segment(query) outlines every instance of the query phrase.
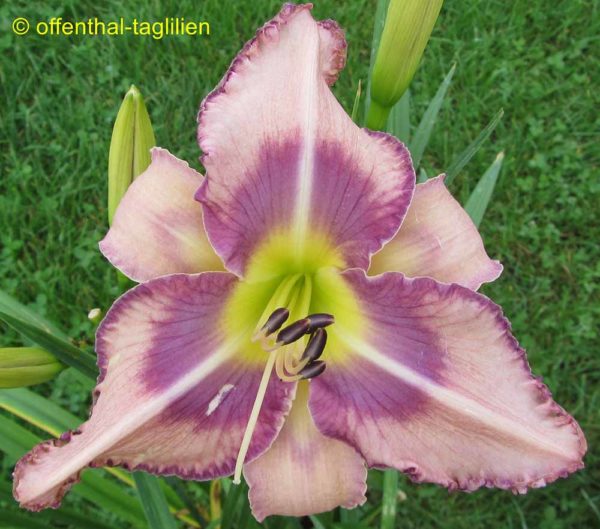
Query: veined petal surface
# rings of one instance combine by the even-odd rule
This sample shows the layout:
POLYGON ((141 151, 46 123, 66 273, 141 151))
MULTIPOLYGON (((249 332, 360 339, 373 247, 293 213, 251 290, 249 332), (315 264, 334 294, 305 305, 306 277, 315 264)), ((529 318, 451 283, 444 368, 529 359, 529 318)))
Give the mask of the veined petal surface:
POLYGON ((300 262, 311 250, 311 236, 315 233, 337 251, 343 266, 368 267, 370 256, 395 234, 405 214, 414 190, 415 178, 409 154, 405 147, 391 136, 358 128, 335 99, 328 85, 333 82, 344 63, 346 45, 341 31, 333 21, 315 22, 310 13, 311 6, 287 4, 274 19, 263 26, 236 58, 219 86, 203 102, 199 113, 198 141, 204 153, 202 160, 208 175, 196 197, 204 204, 205 222, 209 238, 230 271, 243 276, 255 249, 275 235, 284 237, 294 258, 300 262))
POLYGON ((499 308, 487 298, 461 286, 442 284, 428 278, 409 279, 398 273, 388 273, 368 279, 362 271, 352 270, 341 274, 354 293, 361 311, 369 321, 360 335, 339 319, 331 329, 338 341, 325 373, 311 382, 310 409, 317 426, 323 434, 349 442, 360 451, 370 466, 393 467, 408 473, 414 480, 439 483, 453 489, 474 490, 482 486, 506 488, 518 492, 543 485, 582 467, 586 444, 578 423, 553 401, 547 387, 531 374, 525 354, 509 331, 510 326, 499 308))
POLYGON ((223 265, 209 243, 204 230, 201 205, 194 200, 195 193, 204 178, 185 162, 177 158, 164 149, 154 148, 152 152, 152 161, 148 169, 134 180, 118 207, 111 228, 99 245, 102 252, 109 261, 131 279, 140 282, 171 273, 190 273, 223 270, 223 265))
POLYGON ((405 219, 395 237, 379 252, 373 256, 369 273, 373 275, 391 271, 401 272, 410 277, 431 277, 441 282, 460 284, 475 291, 485 282, 490 282, 498 278, 502 271, 502 266, 498 261, 492 260, 487 255, 479 232, 464 209, 452 196, 444 184, 444 174, 416 186, 416 190, 405 219))
POLYGON ((261 456, 244 467, 244 475, 250 487, 249 498, 253 513, 259 522, 270 515, 302 516, 330 510, 338 506, 352 508, 365 502, 367 472, 364 460, 353 447, 341 441, 326 437, 317 430, 308 409, 309 382, 305 381, 299 384, 295 401, 280 433, 271 448, 261 456))
MULTIPOLYGON (((23 507, 34 510, 58 506, 62 497, 86 466, 118 465, 159 474, 174 474, 184 478, 205 479, 231 474, 262 374, 264 363, 245 360, 243 347, 222 324, 225 305, 237 282, 234 275, 226 273, 204 273, 195 275, 176 274, 159 278, 139 285, 120 298, 106 316, 97 333, 97 349, 101 374, 94 395, 95 402, 90 419, 74 432, 68 432, 59 439, 40 444, 20 460, 14 472, 14 495, 23 507)), ((269 384, 247 457, 249 462, 269 447, 278 433, 289 410, 295 389, 293 384, 281 383, 274 375, 269 384)))

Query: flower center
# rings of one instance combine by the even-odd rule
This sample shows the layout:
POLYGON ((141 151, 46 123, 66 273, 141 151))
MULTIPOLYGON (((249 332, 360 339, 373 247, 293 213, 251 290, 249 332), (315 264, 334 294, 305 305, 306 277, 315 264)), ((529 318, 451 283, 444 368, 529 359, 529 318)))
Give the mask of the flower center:
POLYGON ((295 236, 288 229, 274 232, 254 251, 246 269, 244 279, 239 283, 227 304, 223 319, 223 333, 236 333, 236 341, 242 336, 247 336, 246 346, 240 353, 239 361, 254 365, 258 362, 265 365, 236 461, 233 483, 240 483, 242 469, 259 416, 273 370, 282 381, 289 382, 313 378, 324 372, 325 364, 320 357, 327 343, 327 359, 345 362, 344 348, 337 335, 346 332, 362 332, 365 322, 359 310, 355 294, 338 272, 346 267, 338 252, 325 235, 313 231, 302 245, 292 244, 295 236), (328 337, 324 327, 334 322, 332 314, 336 315, 336 324, 328 337))
POLYGON ((311 306, 312 278, 308 275, 295 274, 282 281, 267 304, 253 334, 252 341, 261 343, 263 350, 269 354, 242 441, 236 462, 233 482, 239 485, 243 466, 257 422, 273 368, 275 368, 278 378, 286 382, 293 382, 318 376, 325 370, 325 363, 318 360, 324 350, 327 340, 327 333, 325 328, 334 322, 333 316, 326 313, 307 314, 311 306), (295 315, 302 314, 307 315, 283 327, 291 314, 295 315))

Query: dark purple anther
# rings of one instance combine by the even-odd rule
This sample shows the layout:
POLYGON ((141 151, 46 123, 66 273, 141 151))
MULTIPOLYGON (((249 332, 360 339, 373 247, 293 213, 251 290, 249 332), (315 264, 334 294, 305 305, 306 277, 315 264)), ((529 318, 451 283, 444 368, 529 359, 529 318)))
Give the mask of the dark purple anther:
POLYGON ((323 328, 318 328, 311 336, 305 350, 302 355, 301 360, 309 359, 310 363, 318 359, 322 354, 324 350, 327 340, 327 333, 323 328))
POLYGON ((280 331, 277 336, 276 342, 280 345, 286 345, 296 341, 307 333, 310 327, 310 322, 307 318, 305 319, 299 320, 289 325, 280 331))
POLYGON ((307 318, 310 322, 310 326, 309 331, 310 333, 316 329, 326 327, 334 323, 334 316, 330 314, 324 313, 316 313, 307 316, 307 318))
POLYGON ((268 336, 279 329, 287 320, 289 316, 289 311, 285 308, 278 308, 270 315, 266 322, 263 326, 261 330, 265 332, 265 336, 268 336))
POLYGON ((305 367, 299 372, 303 379, 310 379, 318 376, 323 373, 326 367, 325 362, 321 361, 316 361, 309 364, 305 367))

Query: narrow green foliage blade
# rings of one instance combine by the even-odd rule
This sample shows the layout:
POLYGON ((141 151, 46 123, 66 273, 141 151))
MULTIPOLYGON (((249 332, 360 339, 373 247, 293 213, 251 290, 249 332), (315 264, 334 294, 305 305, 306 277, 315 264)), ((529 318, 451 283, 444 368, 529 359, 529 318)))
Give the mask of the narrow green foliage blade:
MULTIPOLYGON (((95 504, 127 521, 136 527, 144 527, 145 523, 142 511, 134 497, 124 492, 123 487, 103 477, 99 470, 82 474, 81 482, 73 487, 73 493, 79 495, 95 504)), ((9 461, 13 463, 34 446, 41 442, 40 438, 20 425, 0 414, 0 451, 4 453, 9 461)))
POLYGON ((488 138, 501 120, 504 114, 504 110, 500 109, 494 116, 492 119, 469 146, 452 161, 446 172, 445 184, 448 186, 479 150, 483 144, 488 138))
POLYGON ((392 109, 389 116, 387 124, 387 131, 408 146, 410 139, 410 90, 407 90, 398 102, 392 109))
POLYGON ((358 124, 358 117, 362 88, 362 84, 361 80, 359 80, 355 97, 353 105, 351 117, 354 123, 358 124))
POLYGON ((456 68, 456 64, 454 64, 449 71, 439 87, 436 93, 425 112, 417 128, 410 144, 410 150, 414 167, 416 170, 419 166, 423 155, 427 146, 439 112, 444 100, 456 68))
POLYGON ((150 529, 176 529, 177 525, 175 520, 171 514, 164 494, 160 486, 159 479, 155 476, 142 472, 135 472, 133 475, 139 497, 150 529))
POLYGON ((381 523, 381 529, 394 529, 397 510, 398 486, 398 471, 394 470, 385 470, 384 474, 381 523))
POLYGON ((44 318, 12 297, 4 291, 0 290, 0 311, 27 322, 40 328, 51 334, 64 339, 67 340, 68 336, 58 328, 55 324, 44 318))
POLYGON ((62 362, 67 365, 77 369, 89 377, 94 378, 97 376, 97 371, 95 358, 90 354, 81 350, 66 340, 55 335, 39 327, 21 319, 10 315, 4 312, 0 312, 0 319, 15 330, 27 338, 54 355, 62 362))
MULTIPOLYGON (((181 503, 189 512, 190 516, 201 525, 206 524, 206 521, 198 509, 194 499, 189 494, 184 486, 184 482, 179 478, 175 476, 166 476, 165 480, 169 487, 169 488, 162 487, 165 494, 170 505, 176 505, 175 499, 171 495, 176 494, 178 501, 177 503, 181 503)), ((203 492, 203 489, 198 489, 203 492)))
POLYGON ((312 515, 310 516, 309 517, 311 522, 312 522, 315 529, 326 529, 326 527, 321 521, 317 515, 312 515))
POLYGON ((222 512, 221 529, 233 529, 239 526, 237 524, 239 514, 242 510, 247 497, 247 488, 244 484, 236 485, 231 485, 227 491, 224 482, 223 487, 225 491, 225 500, 223 504, 222 512))
POLYGON ((504 153, 500 152, 497 156, 494 162, 490 165, 481 178, 472 192, 464 207, 476 226, 479 227, 489 203, 503 163, 504 153))
POLYGON ((64 431, 76 428, 82 421, 77 417, 50 400, 45 398, 30 390, 25 388, 16 388, 0 390, 0 408, 41 429, 57 437, 64 431))
POLYGON ((49 526, 47 518, 41 520, 33 515, 25 513, 15 512, 3 509, 0 513, 0 527, 14 529, 47 529, 49 526))
MULTIPOLYGON (((11 482, 4 480, 0 480, 0 502, 4 502, 9 508, 12 507, 18 512, 10 512, 7 507, 0 512, 0 527, 20 527, 5 523, 12 514, 18 514, 23 516, 23 520, 33 521, 38 521, 45 524, 44 529, 65 526, 89 529, 113 529, 114 526, 107 524, 96 517, 100 514, 94 511, 91 517, 89 511, 82 513, 64 506, 57 510, 49 509, 43 512, 29 513, 21 511, 13 497, 12 488, 13 486, 11 482)), ((37 527, 32 522, 25 526, 27 529, 37 527)))
POLYGON ((0 416, 0 451, 5 454, 7 459, 11 464, 17 461, 24 453, 35 445, 40 440, 37 436, 13 421, 1 415, 0 416))

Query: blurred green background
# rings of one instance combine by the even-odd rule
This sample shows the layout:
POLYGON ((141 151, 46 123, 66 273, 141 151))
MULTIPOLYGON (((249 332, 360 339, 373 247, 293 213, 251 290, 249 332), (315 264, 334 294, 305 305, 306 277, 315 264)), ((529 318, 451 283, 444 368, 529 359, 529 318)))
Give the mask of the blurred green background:
MULTIPOLYGON (((558 0, 550 4, 542 0, 456 0, 446 2, 412 86, 413 123, 417 122, 453 61, 458 67, 422 164, 430 176, 443 171, 501 107, 506 114, 491 138, 450 187, 463 202, 499 150, 506 154, 501 176, 481 229, 489 254, 504 263, 504 276, 483 291, 503 306, 536 374, 542 375, 558 401, 578 418, 591 446, 585 471, 519 498, 507 492, 486 490, 470 494, 452 494, 432 485, 414 485, 401 476, 398 527, 441 528, 505 527, 550 529, 600 527, 600 475, 595 447, 600 438, 600 365, 598 345, 600 306, 598 135, 600 5, 598 1, 558 0)), ((1 4, 0 11, 1 174, 0 179, 0 288, 59 324, 81 347, 92 347, 93 327, 86 314, 95 306, 106 310, 118 292, 113 270, 96 247, 106 230, 106 167, 111 128, 122 97, 132 82, 143 92, 159 144, 199 168, 195 118, 201 98, 217 83, 240 46, 253 35, 256 28, 279 10, 280 1, 233 2, 221 0, 135 3, 75 1, 57 2, 21 1, 1 4), (78 21, 96 16, 105 21, 121 17, 152 21, 171 16, 210 21, 211 37, 114 37, 14 36, 11 21, 20 15, 35 22, 57 16, 78 21)), ((315 17, 337 19, 345 29, 349 43, 348 65, 334 90, 349 111, 358 81, 366 81, 376 0, 316 0, 315 17)), ((71 411, 85 416, 89 397, 67 371, 52 383, 36 389, 71 411)), ((374 473, 369 505, 380 503, 379 477, 374 473)), ((18 336, 2 328, 0 345, 21 344, 18 336)), ((88 504, 71 499, 66 503, 88 513, 96 512, 88 504)), ((10 475, 10 461, 3 461, 4 479, 10 475)), ((11 503, 2 495, 1 508, 11 503)))

